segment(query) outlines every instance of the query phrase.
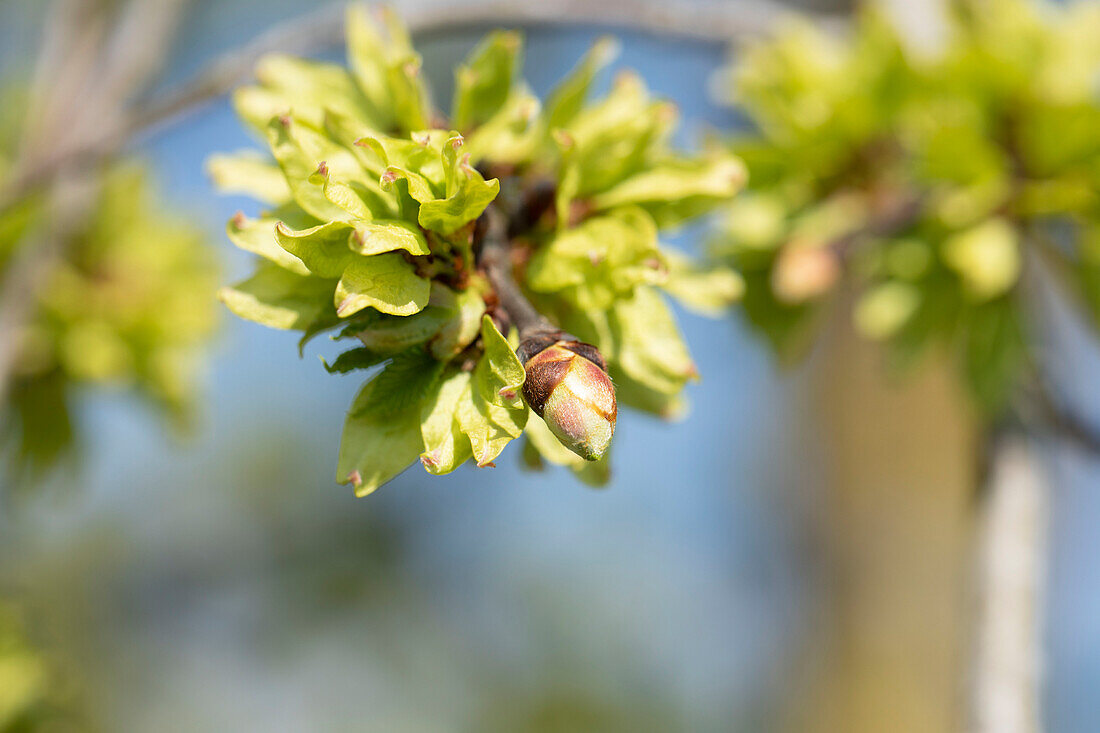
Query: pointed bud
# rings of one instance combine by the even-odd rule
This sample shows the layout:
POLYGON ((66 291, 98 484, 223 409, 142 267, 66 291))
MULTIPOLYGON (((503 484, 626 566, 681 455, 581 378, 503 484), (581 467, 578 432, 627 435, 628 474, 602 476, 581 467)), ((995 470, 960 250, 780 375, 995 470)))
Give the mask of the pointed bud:
POLYGON ((525 366, 526 378, 523 388, 524 396, 531 409, 544 420, 551 431, 562 444, 586 460, 599 460, 606 452, 613 436, 617 415, 617 407, 614 388, 599 350, 592 345, 569 339, 562 334, 543 335, 526 339, 517 351, 525 366))

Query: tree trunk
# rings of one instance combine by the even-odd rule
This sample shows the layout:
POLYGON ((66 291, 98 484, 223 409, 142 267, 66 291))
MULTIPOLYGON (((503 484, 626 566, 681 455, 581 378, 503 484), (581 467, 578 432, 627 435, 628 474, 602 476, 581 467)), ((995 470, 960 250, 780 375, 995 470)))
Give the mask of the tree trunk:
POLYGON ((821 601, 800 670, 805 670, 789 729, 819 733, 941 733, 962 728, 965 722, 964 687, 967 646, 966 581, 971 563, 974 496, 978 478, 976 424, 947 359, 932 358, 920 369, 892 379, 879 350, 854 336, 847 324, 836 323, 808 367, 808 396, 800 407, 808 414, 807 439, 822 449, 824 466, 813 465, 814 476, 807 480, 820 505, 812 515, 813 559, 820 571, 821 601))

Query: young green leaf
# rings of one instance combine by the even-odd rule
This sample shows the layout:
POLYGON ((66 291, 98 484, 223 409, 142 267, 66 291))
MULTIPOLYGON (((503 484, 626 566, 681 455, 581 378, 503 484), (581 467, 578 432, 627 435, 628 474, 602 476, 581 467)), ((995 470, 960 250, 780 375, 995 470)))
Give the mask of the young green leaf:
POLYGON ((246 194, 268 205, 281 205, 291 200, 291 194, 281 169, 266 157, 250 150, 246 150, 231 154, 215 155, 208 159, 206 166, 208 174, 218 189, 223 192, 234 194, 246 194))
POLYGON ((251 219, 239 213, 227 222, 227 234, 231 242, 240 249, 256 254, 296 274, 306 276, 311 272, 301 260, 279 245, 276 236, 276 226, 279 222, 274 217, 266 216, 256 219, 251 219))
POLYGON ((455 74, 455 93, 452 108, 452 123, 458 130, 465 131, 482 124, 493 117, 505 103, 512 89, 513 80, 519 71, 522 37, 514 31, 497 31, 488 35, 469 56, 465 63, 457 68, 455 74))
POLYGON ((352 483, 357 496, 365 496, 398 474, 417 459, 423 448, 420 424, 420 407, 424 394, 433 387, 443 368, 443 364, 423 354, 413 353, 402 359, 396 359, 380 374, 365 384, 356 397, 346 419, 342 437, 337 472, 338 483, 352 483))
POLYGON ((461 371, 456 371, 439 381, 425 399, 421 410, 421 428, 424 450, 419 459, 429 473, 439 475, 449 473, 473 456, 470 440, 462 430, 457 417, 460 402, 470 399, 470 373, 461 371))
POLYGON ((377 352, 391 354, 425 343, 433 339, 451 319, 456 311, 452 309, 429 305, 420 312, 410 316, 397 316, 381 315, 362 328, 355 329, 355 335, 367 347, 377 352))
POLYGON ((399 253, 388 253, 372 256, 353 255, 336 287, 335 302, 338 314, 343 318, 368 307, 393 315, 408 316, 418 312, 426 306, 430 295, 430 281, 416 274, 415 267, 399 253))
POLYGON ((311 276, 298 275, 267 261, 261 261, 252 277, 220 291, 220 298, 230 310, 240 317, 274 328, 303 330, 332 311, 332 295, 333 281, 311 276))

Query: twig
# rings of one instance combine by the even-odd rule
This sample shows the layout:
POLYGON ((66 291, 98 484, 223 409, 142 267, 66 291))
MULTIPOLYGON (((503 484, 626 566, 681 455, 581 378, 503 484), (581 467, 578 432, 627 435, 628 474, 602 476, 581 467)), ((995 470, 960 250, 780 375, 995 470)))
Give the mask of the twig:
POLYGON ((1047 382, 1041 376, 1035 375, 1028 384, 1020 389, 1021 398, 1017 407, 1017 412, 1023 423, 1033 432, 1038 434, 1047 433, 1064 440, 1074 447, 1091 456, 1100 456, 1100 431, 1082 418, 1055 396, 1047 382))
POLYGON ((480 244, 480 263, 510 321, 518 329, 520 342, 537 333, 559 331, 541 315, 521 292, 511 273, 512 267, 509 244, 509 218, 496 206, 491 204, 483 214, 484 226, 480 244))

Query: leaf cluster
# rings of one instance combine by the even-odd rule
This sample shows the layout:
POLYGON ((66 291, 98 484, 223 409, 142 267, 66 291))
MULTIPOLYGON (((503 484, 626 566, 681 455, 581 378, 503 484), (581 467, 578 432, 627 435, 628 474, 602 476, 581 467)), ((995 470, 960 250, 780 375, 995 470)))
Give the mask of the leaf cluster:
POLYGON ((622 402, 669 415, 694 370, 662 290, 704 310, 718 310, 739 293, 740 281, 729 269, 706 269, 658 247, 658 231, 705 212, 736 193, 746 177, 740 161, 721 148, 687 156, 668 145, 677 118, 671 104, 653 99, 636 75, 622 74, 605 97, 589 101, 598 74, 613 58, 614 43, 599 41, 545 100, 539 100, 522 80, 522 35, 505 30, 489 34, 455 72, 455 93, 447 117, 434 108, 407 32, 393 14, 352 7, 347 18, 347 66, 275 55, 260 62, 255 85, 239 89, 233 100, 240 117, 267 146, 269 157, 246 152, 212 158, 209 171, 222 189, 249 193, 271 207, 254 219, 239 214, 227 226, 231 241, 261 258, 253 276, 222 291, 222 299, 236 315, 276 328, 302 331, 304 341, 322 331, 360 344, 328 365, 331 372, 371 371, 346 417, 337 478, 368 494, 419 457, 429 473, 446 474, 471 458, 480 466, 491 465, 508 442, 527 432, 532 463, 568 464, 595 481, 607 468, 589 468, 563 448, 522 401, 523 368, 515 354, 508 315, 500 306, 479 261, 479 221, 488 206, 500 206, 512 215, 514 276, 524 292, 554 324, 599 347, 607 359, 622 402))
POLYGON ((731 147, 753 171, 750 189, 725 209, 716 247, 746 278, 745 314, 785 355, 803 346, 825 306, 850 305, 853 324, 866 337, 887 342, 897 363, 909 363, 932 344, 944 345, 954 354, 977 402, 992 412, 1000 410, 1028 370, 1032 337, 1023 319, 1021 274, 1030 255, 1051 261, 1096 315, 1100 315, 1100 198, 1100 106, 1096 81, 1100 66, 1100 7, 1085 3, 1063 6, 1029 0, 995 0, 957 5, 942 47, 931 50, 909 46, 886 16, 871 6, 859 15, 848 36, 831 36, 807 22, 790 23, 774 36, 741 48, 730 73, 732 101, 747 112, 754 129, 733 139, 731 147))
MULTIPOLYGON (((160 409, 181 429, 192 419, 199 350, 214 330, 217 312, 209 296, 218 281, 216 258, 201 233, 189 222, 164 210, 154 199, 145 169, 136 162, 114 163, 96 175, 97 197, 89 215, 59 248, 62 255, 52 265, 19 342, 14 381, 5 414, 0 414, 0 438, 14 453, 15 465, 44 470, 73 447, 78 435, 69 409, 75 390, 91 386, 131 389, 160 409)), ((40 231, 51 210, 41 195, 27 198, 0 214, 0 273, 5 272, 34 232, 40 231)))

